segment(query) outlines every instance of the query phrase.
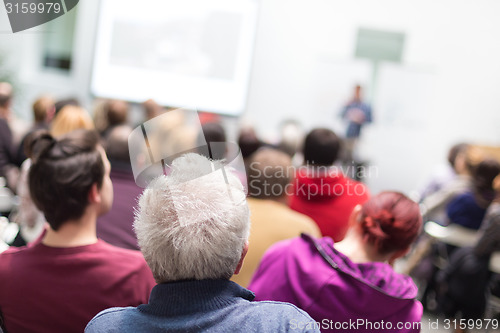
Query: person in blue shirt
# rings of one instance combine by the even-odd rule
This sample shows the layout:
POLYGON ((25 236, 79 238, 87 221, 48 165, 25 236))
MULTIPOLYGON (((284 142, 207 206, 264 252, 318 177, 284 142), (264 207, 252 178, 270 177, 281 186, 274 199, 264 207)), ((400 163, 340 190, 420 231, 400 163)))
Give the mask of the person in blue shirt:
POLYGON ((85 333, 126 332, 319 332, 319 325, 306 313, 292 304, 271 301, 252 302, 256 295, 228 279, 239 272, 248 249, 248 241, 250 225, 248 204, 241 180, 219 161, 212 161, 201 155, 190 153, 174 159, 167 177, 162 175, 152 181, 140 197, 134 225, 140 248, 158 284, 153 288, 148 303, 135 307, 113 308, 101 312, 90 321, 85 329, 85 333))
POLYGON ((347 129, 345 139, 345 155, 344 162, 349 163, 353 160, 354 156, 353 156, 356 144, 361 134, 362 127, 364 124, 372 122, 372 110, 370 105, 364 102, 363 102, 361 93, 362 89, 360 85, 356 85, 354 91, 354 95, 350 102, 343 107, 341 114, 342 119, 347 120, 347 129))

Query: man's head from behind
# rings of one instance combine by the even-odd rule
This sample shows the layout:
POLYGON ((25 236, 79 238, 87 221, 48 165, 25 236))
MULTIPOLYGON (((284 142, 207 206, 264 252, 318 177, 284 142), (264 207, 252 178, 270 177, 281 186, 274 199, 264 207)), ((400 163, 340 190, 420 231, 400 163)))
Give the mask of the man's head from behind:
POLYGON ((283 152, 272 148, 262 148, 254 153, 251 157, 248 169, 248 174, 249 196, 262 199, 279 199, 286 197, 286 189, 294 173, 292 163, 290 156, 283 152))
POLYGON ((229 279, 241 265, 249 234, 249 212, 241 182, 231 171, 226 169, 217 161, 210 161, 203 156, 191 153, 177 158, 172 164, 169 176, 160 176, 151 182, 140 198, 134 226, 141 250, 158 283, 186 280, 219 279, 229 279))
POLYGON ((66 222, 72 220, 77 220, 83 216, 92 196, 92 191, 99 192, 98 213, 99 215, 105 213, 110 208, 112 200, 112 188, 110 188, 109 171, 109 163, 103 150, 99 143, 99 138, 97 132, 86 130, 78 130, 69 133, 58 139, 53 138, 48 132, 42 131, 36 132, 28 146, 33 163, 29 172, 29 183, 30 193, 35 204, 44 214, 52 229, 56 231, 66 222))
POLYGON ((324 128, 313 129, 306 137, 303 150, 304 158, 304 164, 316 166, 330 166, 337 160, 341 147, 341 139, 331 130, 324 128))

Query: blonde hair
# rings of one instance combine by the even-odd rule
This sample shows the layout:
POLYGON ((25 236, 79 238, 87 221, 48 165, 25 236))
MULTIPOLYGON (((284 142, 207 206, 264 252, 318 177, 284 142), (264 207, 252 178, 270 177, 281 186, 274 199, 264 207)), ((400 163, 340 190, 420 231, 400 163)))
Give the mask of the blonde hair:
POLYGON ((68 105, 61 109, 54 119, 50 131, 52 136, 59 137, 74 130, 79 129, 84 129, 91 130, 95 129, 94 123, 89 115, 86 110, 78 106, 68 105))

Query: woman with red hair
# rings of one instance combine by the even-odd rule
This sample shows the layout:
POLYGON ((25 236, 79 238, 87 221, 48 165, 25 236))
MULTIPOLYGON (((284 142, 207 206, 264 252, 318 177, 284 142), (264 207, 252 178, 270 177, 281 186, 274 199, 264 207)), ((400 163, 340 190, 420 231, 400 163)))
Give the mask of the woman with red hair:
MULTIPOLYGON (((422 305, 416 300, 417 288, 410 277, 394 272, 392 265, 397 258, 405 255, 421 230, 422 220, 418 205, 401 193, 393 192, 383 192, 374 197, 361 206, 356 207, 350 216, 350 227, 345 238, 336 245, 330 237, 315 239, 307 235, 275 244, 265 255, 249 286, 256 295, 256 300, 268 300, 290 302, 309 313, 314 318, 322 332, 352 331, 361 332, 387 331, 400 332, 419 332, 421 327, 422 305)), ((290 323, 290 328, 300 327, 300 323, 290 323)))

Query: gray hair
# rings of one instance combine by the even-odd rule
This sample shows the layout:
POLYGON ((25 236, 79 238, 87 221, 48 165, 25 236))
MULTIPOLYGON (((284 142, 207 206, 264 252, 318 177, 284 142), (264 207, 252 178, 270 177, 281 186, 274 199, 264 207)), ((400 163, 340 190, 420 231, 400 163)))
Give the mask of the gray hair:
POLYGON ((134 224, 140 248, 158 283, 182 280, 229 279, 233 274, 238 264, 245 244, 248 240, 250 224, 249 211, 242 184, 236 175, 217 161, 211 161, 201 155, 190 153, 180 157, 173 161, 170 174, 166 176, 160 176, 151 182, 140 198, 134 224))

